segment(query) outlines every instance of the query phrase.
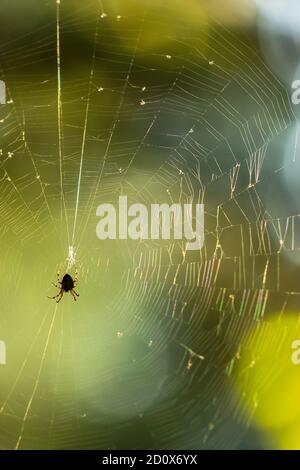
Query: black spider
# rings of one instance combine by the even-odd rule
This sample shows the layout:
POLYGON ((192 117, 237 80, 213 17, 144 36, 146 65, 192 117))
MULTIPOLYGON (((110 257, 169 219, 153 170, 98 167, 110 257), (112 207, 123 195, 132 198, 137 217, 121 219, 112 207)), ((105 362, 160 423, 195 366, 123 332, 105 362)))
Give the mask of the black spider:
POLYGON ((58 284, 52 284, 56 287, 60 289, 60 290, 59 294, 53 297, 49 297, 47 298, 54 299, 58 298, 57 302, 58 304, 63 296, 64 292, 70 292, 72 296, 75 301, 78 300, 75 298, 80 296, 74 291, 74 287, 76 287, 78 279, 76 271, 74 281, 70 274, 66 273, 63 277, 61 282, 59 279, 59 273, 57 273, 57 280, 58 284))

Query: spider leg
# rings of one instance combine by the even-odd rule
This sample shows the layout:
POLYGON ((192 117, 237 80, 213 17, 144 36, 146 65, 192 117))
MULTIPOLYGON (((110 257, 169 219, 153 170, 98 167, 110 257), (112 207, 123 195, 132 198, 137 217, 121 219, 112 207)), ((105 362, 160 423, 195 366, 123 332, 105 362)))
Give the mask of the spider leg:
POLYGON ((58 303, 59 303, 63 296, 63 291, 61 291, 59 299, 55 302, 58 303))
POLYGON ((57 281, 60 285, 61 284, 60 279, 60 274, 58 270, 57 275, 57 281))
POLYGON ((58 303, 59 303, 63 296, 63 290, 61 293, 54 297, 47 297, 51 299, 57 299, 55 298, 59 297, 57 301, 55 302, 58 303))
POLYGON ((79 294, 77 293, 76 292, 73 288, 71 291, 72 292, 78 297, 79 297, 79 294))
MULTIPOLYGON (((61 285, 56 284, 52 282, 53 286, 55 286, 57 288, 61 289, 61 285)), ((59 284, 61 284, 60 281, 59 284)))
POLYGON ((74 293, 72 289, 70 292, 75 302, 76 300, 77 302, 76 295, 75 297, 74 293))
POLYGON ((46 296, 50 299, 55 299, 60 296, 62 297, 63 293, 62 289, 59 293, 60 294, 58 294, 55 296, 52 297, 46 296))

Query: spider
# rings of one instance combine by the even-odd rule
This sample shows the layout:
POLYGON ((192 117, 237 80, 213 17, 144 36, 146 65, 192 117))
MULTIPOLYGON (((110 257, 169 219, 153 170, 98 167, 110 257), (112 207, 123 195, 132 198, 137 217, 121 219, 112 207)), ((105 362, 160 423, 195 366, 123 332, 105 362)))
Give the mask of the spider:
POLYGON ((61 282, 59 276, 59 271, 57 274, 57 280, 58 284, 51 283, 56 287, 60 289, 60 290, 59 294, 53 297, 49 297, 47 298, 54 299, 58 298, 57 303, 59 303, 62 298, 64 293, 66 292, 70 292, 75 302, 79 296, 74 290, 74 287, 76 287, 78 279, 76 271, 74 281, 70 274, 66 273, 63 277, 61 282))

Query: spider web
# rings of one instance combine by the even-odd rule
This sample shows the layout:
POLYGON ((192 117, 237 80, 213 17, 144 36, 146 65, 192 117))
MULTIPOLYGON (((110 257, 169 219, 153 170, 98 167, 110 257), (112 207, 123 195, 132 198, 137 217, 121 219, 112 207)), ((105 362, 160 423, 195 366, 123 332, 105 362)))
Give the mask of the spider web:
POLYGON ((0 336, 7 342, 8 364, 0 369, 0 448, 48 448, 238 448, 253 423, 242 407, 241 398, 234 394, 233 367, 242 352, 242 342, 254 325, 261 325, 274 313, 298 309, 297 264, 290 261, 298 252, 299 207, 289 191, 285 176, 297 170, 298 127, 288 92, 263 62, 254 40, 208 18, 201 27, 184 16, 175 18, 171 7, 144 6, 134 9, 116 4, 89 2, 71 9, 62 2, 44 4, 33 27, 5 39, 1 46, 1 77, 7 84, 8 103, 0 108, 1 158, 0 191, 3 294, 0 336), (187 252, 182 242, 140 241, 99 242, 96 237, 96 205, 105 202, 117 203, 119 195, 127 195, 130 202, 194 202, 205 203, 205 244, 201 251, 187 252), (58 306, 47 299, 58 268, 61 274, 68 268, 79 268, 79 301, 74 305, 66 295, 58 306))

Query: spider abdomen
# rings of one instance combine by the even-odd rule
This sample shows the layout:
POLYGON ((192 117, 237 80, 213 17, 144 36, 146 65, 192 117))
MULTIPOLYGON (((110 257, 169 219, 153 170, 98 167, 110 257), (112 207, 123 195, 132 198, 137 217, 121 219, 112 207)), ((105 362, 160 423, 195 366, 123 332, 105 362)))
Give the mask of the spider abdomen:
POLYGON ((71 291, 74 287, 74 282, 72 278, 69 274, 65 274, 61 282, 62 289, 66 292, 71 291))

